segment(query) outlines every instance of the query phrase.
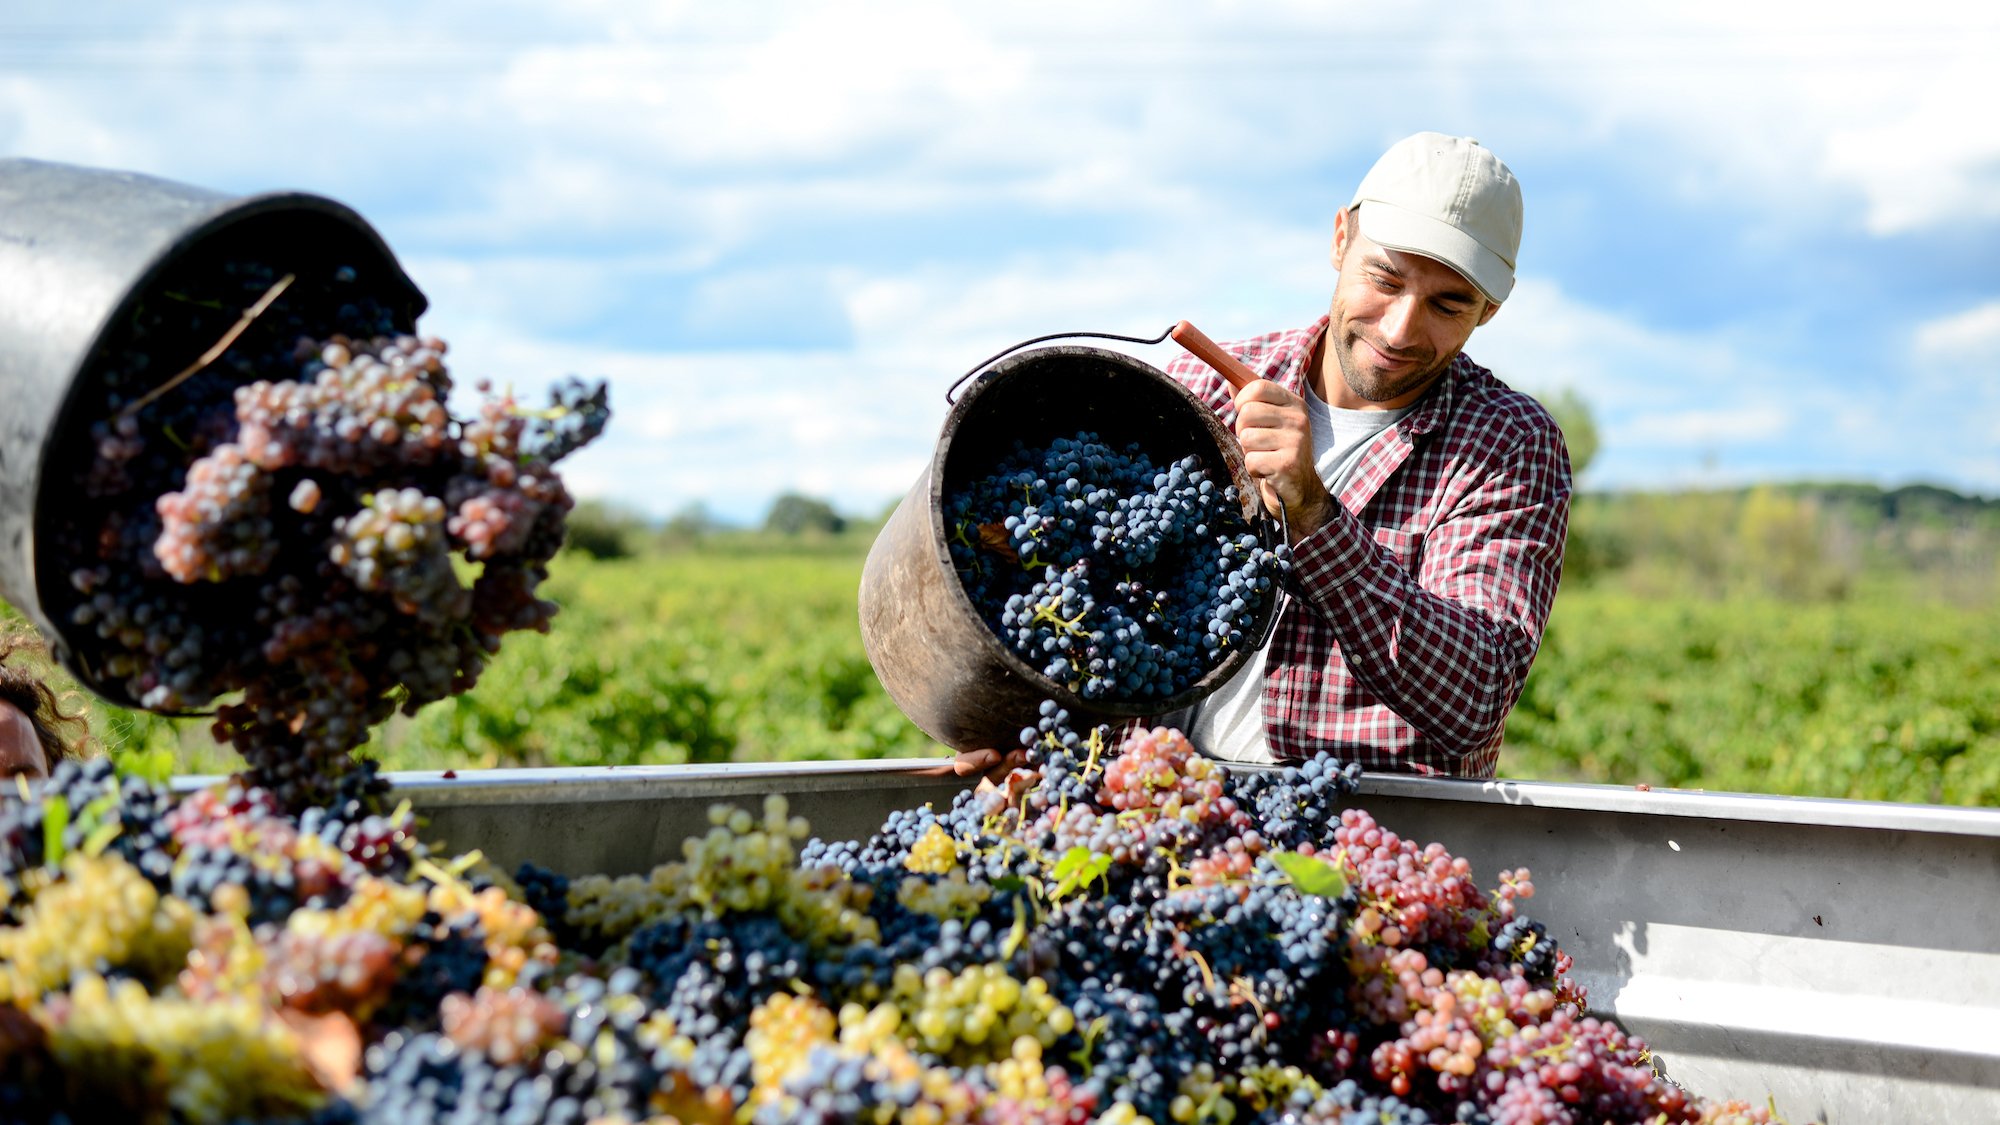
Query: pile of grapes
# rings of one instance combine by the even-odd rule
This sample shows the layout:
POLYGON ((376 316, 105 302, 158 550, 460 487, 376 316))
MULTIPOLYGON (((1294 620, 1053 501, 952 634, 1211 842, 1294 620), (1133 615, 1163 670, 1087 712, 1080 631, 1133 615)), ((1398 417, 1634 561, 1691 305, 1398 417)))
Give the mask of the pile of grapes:
POLYGON ((1033 728, 1033 763, 997 788, 963 793, 948 810, 896 813, 866 842, 822 842, 774 796, 760 813, 717 806, 709 830, 647 876, 565 878, 527 865, 508 878, 471 855, 450 859, 423 846, 407 811, 369 813, 366 770, 347 776, 325 806, 292 816, 268 791, 238 783, 180 798, 92 763, 67 763, 25 801, 0 805, 0 1119, 33 1121, 394 1123, 585 1122, 1213 1123, 1740 1123, 1772 1121, 1767 1111, 1701 1101, 1657 1076, 1644 1043, 1589 1015, 1552 938, 1517 909, 1533 890, 1523 870, 1482 892, 1465 860, 1400 837, 1348 802, 1356 774, 1324 759, 1274 772, 1230 774, 1169 729, 1075 732, 1052 704, 1033 728))
POLYGON ((1244 518, 1236 487, 1189 456, 1158 467, 1138 444, 1116 450, 1090 432, 1032 447, 1020 442, 990 471, 945 496, 943 513, 950 555, 963 587, 998 636, 1050 680, 1088 700, 1153 701, 1181 694, 1246 641, 1246 631, 1272 600, 1288 556, 1264 546, 1244 518))
POLYGON ((472 686, 504 632, 546 628, 555 605, 536 597, 573 502, 552 465, 600 433, 609 414, 605 387, 569 379, 539 408, 488 391, 473 417, 453 416, 443 342, 398 331, 398 316, 351 267, 335 264, 282 275, 248 247, 221 245, 180 258, 153 282, 130 316, 111 324, 69 410, 79 421, 51 447, 51 479, 76 482, 72 502, 43 508, 39 524, 41 565, 60 585, 45 604, 95 681, 154 711, 186 712, 215 706, 215 733, 246 756, 250 778, 294 812, 327 803, 371 725, 472 686))

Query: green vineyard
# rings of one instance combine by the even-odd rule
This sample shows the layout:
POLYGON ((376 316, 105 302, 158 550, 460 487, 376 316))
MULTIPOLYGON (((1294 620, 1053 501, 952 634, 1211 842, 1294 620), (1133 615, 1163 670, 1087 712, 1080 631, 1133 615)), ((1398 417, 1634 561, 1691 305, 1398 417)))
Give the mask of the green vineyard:
MULTIPOLYGON (((1509 777, 1972 805, 2000 805, 2000 609, 1948 604, 1885 582, 1832 602, 1797 603, 1763 595, 1657 595, 1606 583, 1567 589, 1559 596, 1547 641, 1509 724, 1499 772, 1509 777)), ((473 691, 392 723, 370 747, 391 768, 805 760, 932 755, 943 751, 902 718, 868 669, 855 620, 861 546, 814 549, 694 550, 602 561, 572 552, 558 558, 547 591, 564 606, 550 635, 507 646, 473 691)), ((233 769, 196 720, 170 720, 92 705, 98 737, 121 754, 172 752, 182 772, 233 769)))

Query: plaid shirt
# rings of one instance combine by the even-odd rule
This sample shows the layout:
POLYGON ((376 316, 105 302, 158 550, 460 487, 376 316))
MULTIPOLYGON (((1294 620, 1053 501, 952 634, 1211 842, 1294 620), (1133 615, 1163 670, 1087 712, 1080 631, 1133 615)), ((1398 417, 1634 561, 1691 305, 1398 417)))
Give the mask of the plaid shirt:
MULTIPOLYGON (((1547 621, 1560 573, 1571 489, 1569 458, 1560 431, 1543 407, 1461 354, 1408 414, 1373 440, 1341 495, 1334 521, 1294 545, 1296 596, 1287 599, 1271 638, 1263 697, 1267 740, 1281 761, 1328 752, 1372 770, 1493 777, 1506 715, 1518 699, 1547 621)), ((1312 326, 1221 345, 1255 372, 1302 396, 1309 361, 1329 322, 1324 315, 1312 326)), ((1166 371, 1233 425, 1233 395, 1219 375, 1190 354, 1170 362, 1166 371)))

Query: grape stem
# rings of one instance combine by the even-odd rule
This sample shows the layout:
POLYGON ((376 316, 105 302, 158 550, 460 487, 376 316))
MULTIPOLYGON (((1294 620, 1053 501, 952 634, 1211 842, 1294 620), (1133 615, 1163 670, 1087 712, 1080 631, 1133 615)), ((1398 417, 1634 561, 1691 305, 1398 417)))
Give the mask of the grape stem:
POLYGON ((1084 632, 1080 625, 1086 615, 1081 610, 1074 619, 1063 618, 1052 605, 1037 605, 1033 620, 1052 625, 1073 636, 1081 636, 1084 632))
POLYGON ((1206 960, 1199 951, 1191 948, 1184 948, 1179 951, 1187 957, 1193 960, 1201 972, 1205 983, 1211 992, 1215 989, 1215 978, 1206 960))
POLYGON ((286 274, 271 286, 255 303, 245 310, 236 322, 217 342, 186 368, 147 394, 128 404, 119 411, 119 418, 129 418, 220 358, 226 351, 258 317, 262 315, 295 280, 295 274, 286 274))

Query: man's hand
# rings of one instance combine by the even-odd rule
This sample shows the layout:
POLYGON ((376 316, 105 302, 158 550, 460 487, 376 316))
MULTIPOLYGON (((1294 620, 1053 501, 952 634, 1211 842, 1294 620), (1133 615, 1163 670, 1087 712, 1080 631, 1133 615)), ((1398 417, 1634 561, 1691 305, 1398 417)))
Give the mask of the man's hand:
POLYGON ((1235 429, 1246 456, 1246 468, 1257 484, 1267 510, 1274 516, 1284 513, 1294 544, 1326 524, 1333 515, 1335 502, 1316 470, 1310 424, 1304 400, 1274 381, 1259 379, 1244 386, 1235 393, 1235 429))
POLYGON ((952 766, 953 772, 960 777, 979 777, 982 783, 998 784, 1004 781, 1011 771, 1027 765, 1027 751, 1019 748, 1003 752, 995 749, 975 749, 957 753, 952 766))

